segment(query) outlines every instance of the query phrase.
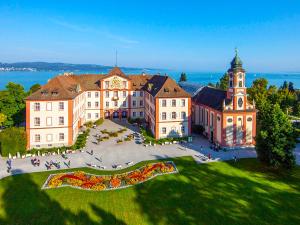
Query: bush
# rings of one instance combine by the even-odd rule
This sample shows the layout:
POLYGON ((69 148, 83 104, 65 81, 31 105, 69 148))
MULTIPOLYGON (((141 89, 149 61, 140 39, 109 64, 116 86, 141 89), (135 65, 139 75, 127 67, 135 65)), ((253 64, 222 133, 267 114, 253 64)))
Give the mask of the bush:
POLYGON ((71 148, 71 149, 76 150, 84 148, 86 144, 87 138, 89 134, 90 130, 88 128, 86 131, 79 135, 78 135, 77 139, 75 143, 71 148))
POLYGON ((105 121, 103 120, 105 119, 101 118, 99 119, 93 123, 98 126, 99 126, 105 121))
POLYGON ((84 124, 84 125, 89 128, 91 128, 93 126, 93 122, 91 121, 88 122, 84 124))
POLYGON ((10 152, 11 155, 16 155, 17 152, 22 153, 20 154, 25 153, 26 149, 26 133, 24 128, 10 127, 12 128, 7 128, 0 132, 0 147, 1 155, 4 156, 8 156, 10 152))

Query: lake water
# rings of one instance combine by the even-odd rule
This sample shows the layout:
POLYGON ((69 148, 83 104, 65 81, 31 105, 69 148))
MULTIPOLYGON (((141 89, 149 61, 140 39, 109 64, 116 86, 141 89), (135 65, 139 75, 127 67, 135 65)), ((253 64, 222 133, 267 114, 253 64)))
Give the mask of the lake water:
MULTIPOLYGON (((42 85, 46 83, 50 79, 63 72, 59 71, 45 71, 31 72, 15 71, 10 72, 0 72, 0 90, 5 88, 5 85, 9 82, 13 82, 21 84, 28 90, 32 85, 38 83, 42 85)), ((300 73, 255 73, 246 73, 246 83, 247 87, 250 87, 253 81, 258 78, 262 77, 267 79, 271 85, 281 86, 284 81, 293 82, 295 88, 300 88, 300 73)), ((223 73, 213 72, 186 72, 187 76, 189 82, 193 82, 205 85, 210 82, 214 83, 218 82, 223 73)), ((154 74, 158 73, 163 74, 167 73, 169 75, 177 81, 179 79, 181 72, 176 71, 158 70, 147 70, 146 72, 150 74, 154 74)), ((89 72, 83 71, 74 71, 74 74, 81 74, 92 73, 96 74, 107 73, 107 71, 90 71, 89 72)), ((124 69, 125 74, 139 74, 144 70, 138 69, 134 70, 124 69)))

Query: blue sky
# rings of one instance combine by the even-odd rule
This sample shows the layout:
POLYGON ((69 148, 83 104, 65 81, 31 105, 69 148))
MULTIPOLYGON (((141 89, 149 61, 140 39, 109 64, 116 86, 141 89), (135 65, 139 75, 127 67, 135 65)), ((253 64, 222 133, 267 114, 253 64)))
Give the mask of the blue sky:
POLYGON ((115 51, 118 50, 119 66, 166 68, 184 71, 226 71, 234 54, 234 48, 237 47, 246 69, 253 72, 291 72, 300 71, 300 0, 250 1, 220 1, 154 1, 99 1, 69 1, 65 0, 55 1, 16 1, 0 0, 0 25, 1 29, 0 42, 1 47, 0 56, 0 62, 31 61, 68 62, 73 63, 93 63, 107 65, 115 65, 115 51))

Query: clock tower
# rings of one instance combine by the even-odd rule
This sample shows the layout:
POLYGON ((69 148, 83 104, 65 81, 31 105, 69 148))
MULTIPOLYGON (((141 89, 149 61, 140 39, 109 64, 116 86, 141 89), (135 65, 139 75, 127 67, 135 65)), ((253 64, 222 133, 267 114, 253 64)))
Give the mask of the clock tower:
POLYGON ((229 79, 229 83, 227 93, 227 99, 231 99, 233 104, 233 110, 246 110, 247 95, 245 83, 245 71, 242 66, 242 62, 238 55, 238 52, 236 48, 235 51, 235 56, 231 62, 231 67, 228 71, 229 79))

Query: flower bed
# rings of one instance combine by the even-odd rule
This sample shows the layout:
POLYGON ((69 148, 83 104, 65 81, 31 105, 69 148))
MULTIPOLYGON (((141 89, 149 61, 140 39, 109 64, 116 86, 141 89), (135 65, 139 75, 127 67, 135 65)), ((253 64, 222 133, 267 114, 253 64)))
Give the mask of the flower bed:
POLYGON ((115 189, 124 188, 144 182, 153 178, 159 175, 174 173, 178 172, 176 167, 173 162, 169 161, 169 162, 150 163, 138 169, 128 172, 119 174, 111 175, 95 175, 83 172, 84 171, 66 172, 68 173, 51 174, 47 179, 42 188, 44 189, 64 187, 68 186, 81 189, 88 190, 100 191, 105 190, 111 190, 115 189))

